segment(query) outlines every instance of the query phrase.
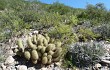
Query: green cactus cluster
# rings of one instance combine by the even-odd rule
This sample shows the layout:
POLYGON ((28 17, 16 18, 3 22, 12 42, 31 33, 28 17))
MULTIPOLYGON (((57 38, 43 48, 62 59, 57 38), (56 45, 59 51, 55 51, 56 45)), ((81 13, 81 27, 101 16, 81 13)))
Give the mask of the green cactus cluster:
POLYGON ((30 61, 31 60, 33 64, 35 64, 40 63, 45 65, 46 64, 50 64, 54 62, 59 62, 61 57, 62 48, 61 47, 61 42, 58 40, 54 40, 56 39, 50 38, 46 33, 45 35, 39 34, 35 35, 31 36, 33 37, 28 37, 27 40, 26 44, 27 43, 26 47, 23 43, 23 40, 22 39, 18 39, 17 43, 18 47, 16 48, 15 48, 14 52, 21 57, 22 56, 23 57, 28 61, 30 61))

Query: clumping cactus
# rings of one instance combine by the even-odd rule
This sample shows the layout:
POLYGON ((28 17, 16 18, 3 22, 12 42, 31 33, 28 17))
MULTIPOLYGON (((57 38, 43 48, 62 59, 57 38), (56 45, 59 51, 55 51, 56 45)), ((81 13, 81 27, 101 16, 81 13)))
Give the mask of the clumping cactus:
POLYGON ((27 41, 26 45, 22 43, 24 42, 21 42, 24 40, 20 39, 22 38, 18 39, 17 43, 18 47, 14 49, 14 51, 16 54, 17 55, 21 57, 23 57, 27 60, 25 61, 30 61, 34 64, 41 63, 45 65, 46 64, 51 64, 51 63, 60 61, 61 53, 62 52, 61 43, 59 40, 55 40, 54 38, 50 38, 47 34, 42 34, 44 35, 40 34, 34 35, 36 34, 33 35, 29 37, 28 37, 26 41, 27 41))

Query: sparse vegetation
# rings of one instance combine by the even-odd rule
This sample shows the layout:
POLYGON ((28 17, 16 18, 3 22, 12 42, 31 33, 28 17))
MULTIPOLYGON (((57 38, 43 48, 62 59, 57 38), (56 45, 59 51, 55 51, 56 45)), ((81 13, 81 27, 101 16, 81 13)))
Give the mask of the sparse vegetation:
MULTIPOLYGON (((62 41, 62 46, 63 44, 62 50, 63 48, 63 52, 62 56, 63 56, 68 52, 67 50, 70 45, 76 42, 86 42, 92 40, 99 41, 103 40, 107 41, 106 40, 110 41, 110 24, 109 26, 110 18, 110 11, 107 10, 103 3, 99 3, 95 5, 88 4, 86 8, 86 9, 73 8, 60 3, 56 2, 52 4, 45 4, 38 1, 31 2, 23 0, 0 0, 0 42, 2 43, 7 42, 10 38, 21 35, 23 33, 22 31, 26 29, 27 30, 32 29, 40 31, 44 33, 47 33, 54 41, 54 39, 62 41)), ((91 58, 93 58, 94 54, 93 53, 95 52, 88 52, 87 51, 90 51, 90 49, 96 50, 96 48, 92 48, 97 46, 95 45, 94 47, 93 45, 91 49, 89 45, 83 46, 79 46, 78 44, 79 47, 76 46, 76 48, 81 48, 86 51, 83 52, 84 55, 88 54, 87 55, 91 58), (88 47, 90 48, 85 48, 88 47)), ((69 59, 66 59, 63 57, 64 60, 68 62, 66 63, 71 63, 72 65, 73 60, 69 59)), ((32 48, 35 48, 33 44, 31 43, 32 48)), ((26 55, 30 53, 26 51, 25 53, 26 55)), ((79 50, 74 50, 73 54, 74 53, 75 55, 75 51, 79 52, 77 51, 79 50)), ((30 55, 25 58, 29 59, 30 55)), ((46 60, 48 58, 43 58, 43 60, 46 60)), ((74 60, 75 63, 78 60, 74 60)), ((47 61, 43 62, 45 64, 46 62, 47 61)), ((101 52, 98 53, 102 53, 102 50, 101 52)), ((81 61, 83 60, 78 59, 81 61)), ((98 50, 99 51, 103 49, 98 50)), ((39 48, 41 47, 40 45, 39 48)), ((75 59, 77 58, 76 56, 75 59)), ((80 55, 79 53, 78 55, 80 55)), ((0 56, 1 57, 2 57, 1 55, 0 56)), ((42 51, 43 53, 43 50, 42 51)), ((81 55, 82 57, 82 54, 81 55)), ((1 61, 1 58, 0 59, 1 61)), ((85 63, 85 60, 84 61, 85 63)), ((35 62, 36 64, 36 61, 35 62)), ((83 65, 83 62, 82 63, 83 65)))

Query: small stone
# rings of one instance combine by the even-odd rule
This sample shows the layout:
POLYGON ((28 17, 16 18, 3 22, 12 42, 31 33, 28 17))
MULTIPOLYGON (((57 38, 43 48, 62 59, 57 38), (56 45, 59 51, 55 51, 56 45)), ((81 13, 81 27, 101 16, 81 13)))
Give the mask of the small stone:
POLYGON ((12 66, 8 66, 5 70, 12 70, 11 67, 12 66))
POLYGON ((10 56, 6 59, 5 63, 6 65, 13 64, 15 60, 14 59, 12 56, 10 56))
POLYGON ((6 70, 6 66, 3 64, 1 64, 1 66, 2 70, 6 70))
POLYGON ((23 65, 19 65, 17 69, 18 70, 27 70, 27 66, 23 65))
POLYGON ((10 49, 7 53, 7 54, 12 55, 13 55, 13 51, 11 50, 10 49))
POLYGON ((46 68, 41 68, 41 70, 49 70, 46 68))
POLYGON ((28 70, 37 70, 33 67, 29 67, 28 70))
POLYGON ((103 66, 100 65, 102 64, 97 63, 96 65, 95 63, 95 68, 97 68, 97 69, 103 66))
POLYGON ((61 65, 61 63, 59 62, 57 62, 54 64, 60 67, 61 65))

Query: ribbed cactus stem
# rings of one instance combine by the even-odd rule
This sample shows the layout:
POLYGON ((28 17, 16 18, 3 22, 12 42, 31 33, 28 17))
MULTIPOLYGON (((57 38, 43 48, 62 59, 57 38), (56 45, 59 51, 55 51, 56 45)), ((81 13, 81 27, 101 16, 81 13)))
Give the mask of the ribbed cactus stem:
POLYGON ((36 50, 32 50, 31 54, 32 56, 33 61, 34 60, 38 60, 39 57, 37 51, 36 50))
POLYGON ((18 39, 17 43, 18 45, 18 49, 21 50, 22 50, 22 53, 24 51, 23 44, 21 39, 18 39))
POLYGON ((33 41, 37 46, 37 40, 36 35, 33 35, 33 41))
POLYGON ((28 60, 30 60, 31 56, 30 52, 28 51, 24 51, 24 57, 28 60))
POLYGON ((42 60, 42 64, 47 64, 48 61, 47 57, 43 57, 42 60))
POLYGON ((37 49, 36 45, 32 43, 31 37, 29 37, 27 41, 28 44, 30 48, 35 49, 37 49))
POLYGON ((57 48, 54 54, 53 53, 53 57, 57 57, 60 56, 62 49, 63 48, 57 48))

